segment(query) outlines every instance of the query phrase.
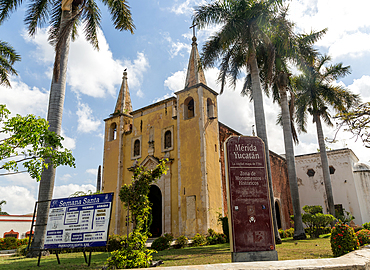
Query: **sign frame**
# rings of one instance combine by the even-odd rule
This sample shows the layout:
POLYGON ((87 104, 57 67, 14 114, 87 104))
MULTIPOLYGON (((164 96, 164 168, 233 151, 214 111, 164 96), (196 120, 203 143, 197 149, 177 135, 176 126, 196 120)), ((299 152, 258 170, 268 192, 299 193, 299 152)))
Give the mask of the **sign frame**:
POLYGON ((109 230, 112 213, 114 193, 104 193, 74 197, 54 199, 50 201, 50 207, 46 229, 44 248, 46 250, 77 249, 82 249, 101 247, 105 247, 109 239, 109 230), (64 230, 69 230, 67 235, 64 230), (95 230, 94 225, 98 227, 95 230), (54 215, 50 215, 54 211, 54 215))

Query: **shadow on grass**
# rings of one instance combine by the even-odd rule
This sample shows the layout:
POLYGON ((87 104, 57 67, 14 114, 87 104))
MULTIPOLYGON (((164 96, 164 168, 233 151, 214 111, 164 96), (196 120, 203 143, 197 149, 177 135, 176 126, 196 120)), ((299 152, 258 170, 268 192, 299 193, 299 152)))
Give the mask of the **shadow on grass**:
POLYGON ((38 258, 12 257, 2 257, 0 260, 0 269, 14 270, 17 269, 25 270, 32 269, 43 269, 47 270, 54 269, 101 269, 109 255, 110 254, 106 252, 102 253, 103 252, 92 253, 91 258, 91 264, 89 268, 85 262, 84 257, 82 252, 76 253, 67 253, 59 254, 61 264, 58 264, 57 259, 55 254, 41 258, 40 267, 37 267, 38 258))

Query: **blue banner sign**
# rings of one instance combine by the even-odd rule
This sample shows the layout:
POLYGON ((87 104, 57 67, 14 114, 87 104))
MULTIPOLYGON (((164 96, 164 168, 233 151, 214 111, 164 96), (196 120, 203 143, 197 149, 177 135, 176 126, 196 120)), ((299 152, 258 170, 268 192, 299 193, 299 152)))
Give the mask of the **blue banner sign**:
POLYGON ((113 197, 113 193, 100 194, 78 197, 55 199, 51 201, 44 248, 46 249, 67 248, 95 247, 106 246, 108 239, 108 233, 113 197))

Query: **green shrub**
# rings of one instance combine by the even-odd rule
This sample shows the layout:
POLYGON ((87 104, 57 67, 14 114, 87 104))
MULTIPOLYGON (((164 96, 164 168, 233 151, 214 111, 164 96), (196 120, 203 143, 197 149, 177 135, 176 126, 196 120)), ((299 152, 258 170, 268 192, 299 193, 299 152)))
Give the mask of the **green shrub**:
POLYGON ((173 241, 174 237, 172 233, 165 233, 164 236, 169 243, 169 244, 173 241))
POLYGON ((294 235, 294 228, 290 228, 285 230, 286 237, 293 237, 294 235))
POLYGON ((339 220, 334 227, 331 232, 331 237, 330 239, 331 247, 334 257, 336 257, 341 256, 354 250, 358 249, 359 245, 359 242, 357 237, 353 229, 347 225, 340 221, 339 220))
POLYGON ((356 231, 356 235, 359 241, 360 245, 361 246, 365 245, 370 244, 370 230, 364 229, 361 230, 357 232, 356 231))
POLYGON ((280 236, 280 238, 286 238, 287 236, 284 230, 283 229, 279 229, 278 231, 280 236))
POLYGON ((225 234, 215 232, 213 229, 208 229, 208 236, 206 238, 208 244, 211 245, 226 243, 227 242, 227 238, 225 234))
POLYGON ((12 237, 7 237, 5 238, 0 238, 0 250, 7 250, 16 249, 22 245, 25 244, 27 244, 28 239, 19 239, 12 237))
POLYGON ((121 249, 122 247, 122 242, 126 237, 121 235, 111 234, 113 235, 109 235, 108 240, 107 247, 109 252, 110 252, 121 249))
POLYGON ((202 246, 207 244, 207 241, 205 236, 198 233, 192 238, 192 246, 202 246))
POLYGON ((322 229, 323 227, 327 227, 329 224, 335 220, 335 217, 329 214, 323 214, 322 211, 322 206, 319 205, 313 206, 304 205, 303 209, 305 213, 302 216, 302 221, 308 228, 307 232, 310 236, 312 238, 318 238, 322 233, 323 235, 322 229))
POLYGON ((180 236, 176 239, 175 248, 183 248, 187 246, 188 242, 188 238, 186 236, 182 235, 180 236))
POLYGON ((141 268, 145 268, 150 266, 152 259, 152 253, 157 251, 146 249, 145 244, 148 237, 137 231, 130 233, 128 238, 124 237, 122 244, 122 248, 118 250, 111 252, 111 256, 107 259, 108 269, 116 269, 141 268))
POLYGON ((365 229, 370 230, 370 222, 366 222, 368 223, 365 223, 361 226, 365 229))
POLYGON ((161 236, 157 238, 152 242, 151 248, 157 251, 161 251, 169 248, 170 246, 170 242, 166 237, 162 236, 161 236))
POLYGON ((223 231, 223 235, 224 233, 227 239, 227 243, 229 240, 229 229, 228 218, 227 216, 223 217, 221 216, 223 215, 219 214, 218 221, 221 222, 223 231))

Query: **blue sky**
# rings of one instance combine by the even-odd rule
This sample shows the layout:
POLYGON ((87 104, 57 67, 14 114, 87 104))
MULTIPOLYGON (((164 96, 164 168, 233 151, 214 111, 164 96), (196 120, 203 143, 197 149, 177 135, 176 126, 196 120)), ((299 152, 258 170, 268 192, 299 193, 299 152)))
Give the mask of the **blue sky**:
MULTIPOLYGON (((65 146, 73 151, 76 160, 77 168, 61 167, 57 169, 54 198, 69 196, 76 191, 95 189, 97 167, 102 164, 104 121, 114 109, 123 71, 127 67, 129 86, 134 110, 170 96, 184 87, 185 74, 191 45, 192 32, 190 28, 193 8, 204 1, 196 0, 129 1, 136 29, 135 34, 117 31, 113 27, 105 7, 101 5, 103 33, 99 33, 100 51, 96 51, 84 40, 82 31, 77 40, 71 44, 68 67, 66 95, 62 127, 65 146)), ((351 67, 352 73, 338 82, 356 93, 361 94, 363 101, 370 101, 370 21, 367 16, 370 4, 367 0, 355 0, 349 6, 347 0, 291 0, 290 5, 290 17, 296 24, 297 32, 319 30, 328 27, 329 31, 317 45, 321 53, 331 54, 334 63, 340 62, 351 67)), ((0 87, 0 103, 5 103, 12 112, 24 115, 30 113, 46 117, 52 66, 54 58, 53 49, 47 42, 47 28, 40 29, 35 37, 28 37, 23 22, 27 1, 0 27, 0 39, 8 42, 22 55, 22 61, 15 66, 20 76, 11 78, 12 88, 0 87)), ((38 184, 26 174, 0 177, 0 200, 4 199, 8 202, 2 209, 12 214, 23 214, 32 212, 34 203, 37 198, 38 184)), ((247 98, 240 97, 241 82, 239 81, 235 90, 229 89, 219 97, 219 121, 246 135, 251 135, 254 118, 252 105, 247 98)), ((282 127, 276 125, 276 116, 279 111, 278 105, 265 98, 265 110, 270 149, 279 154, 284 154, 282 127)), ((329 145, 333 149, 348 147, 352 149, 362 162, 369 162, 369 149, 364 148, 361 142, 355 142, 349 134, 341 132, 338 143, 329 145)), ((315 128, 310 121, 307 134, 300 134, 300 143, 295 149, 296 154, 302 154, 316 152, 318 148, 315 128)), ((216 91, 220 91, 216 81, 218 69, 214 68, 206 71, 207 84, 216 91)), ((216 27, 197 32, 199 50, 216 27)), ((326 137, 333 137, 334 128, 325 127, 324 132, 326 137)))

